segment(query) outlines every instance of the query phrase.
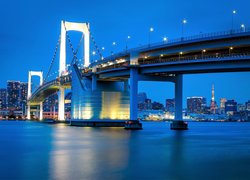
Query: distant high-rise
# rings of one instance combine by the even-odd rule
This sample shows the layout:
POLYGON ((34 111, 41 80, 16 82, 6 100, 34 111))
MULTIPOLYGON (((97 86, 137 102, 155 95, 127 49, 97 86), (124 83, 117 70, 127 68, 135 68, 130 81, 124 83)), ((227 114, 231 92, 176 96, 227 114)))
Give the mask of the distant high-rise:
POLYGON ((214 85, 212 85, 212 96, 210 106, 210 112, 213 114, 215 114, 217 109, 217 105, 215 99, 214 85))
POLYGON ((7 90, 5 88, 1 88, 0 91, 0 100, 1 102, 0 109, 4 109, 7 108, 7 90))
POLYGON ((8 109, 13 110, 21 109, 20 108, 19 103, 19 99, 20 85, 20 81, 7 81, 7 101, 8 109))
POLYGON ((189 113, 203 113, 205 111, 206 107, 206 98, 202 97, 188 97, 187 100, 187 109, 189 113))
POLYGON ((237 102, 233 100, 227 100, 227 102, 225 104, 225 110, 226 114, 230 115, 234 115, 237 111, 237 102))
POLYGON ((24 82, 21 82, 20 84, 19 99, 19 106, 22 110, 24 114, 25 114, 27 102, 27 97, 28 87, 28 83, 24 82))
POLYGON ((225 104, 227 100, 225 99, 227 98, 220 98, 220 113, 223 114, 225 113, 225 104))
POLYGON ((51 95, 44 100, 43 104, 43 108, 44 112, 53 112, 53 111, 57 112, 58 102, 58 95, 59 94, 55 93, 51 95))
POLYGON ((166 99, 166 111, 170 112, 174 112, 175 104, 175 99, 166 99))
POLYGON ((249 111, 250 113, 250 100, 245 103, 246 109, 246 111, 249 111))
POLYGON ((152 109, 155 110, 164 110, 164 105, 158 102, 153 102, 152 105, 152 109))
POLYGON ((237 111, 239 112, 243 112, 247 109, 246 108, 245 104, 238 104, 237 107, 237 111))
POLYGON ((22 110, 24 114, 25 113, 27 102, 27 97, 28 83, 26 83, 18 81, 7 81, 7 108, 10 110, 22 110))

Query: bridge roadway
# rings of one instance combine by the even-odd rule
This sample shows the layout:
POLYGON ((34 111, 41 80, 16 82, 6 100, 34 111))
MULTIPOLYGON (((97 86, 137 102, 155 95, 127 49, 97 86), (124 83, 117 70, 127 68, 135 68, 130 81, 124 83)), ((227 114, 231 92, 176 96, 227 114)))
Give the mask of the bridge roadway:
MULTIPOLYGON (((135 120, 137 116, 137 100, 133 98, 137 96, 138 81, 169 81, 175 83, 175 92, 176 106, 175 115, 176 119, 182 120, 182 75, 185 74, 208 73, 225 72, 233 72, 250 71, 250 31, 241 32, 243 31, 227 31, 229 32, 218 33, 178 39, 178 40, 171 41, 153 44, 132 49, 113 55, 101 60, 91 63, 89 67, 81 69, 81 78, 86 77, 92 81, 92 91, 96 86, 96 81, 127 81, 130 77, 130 119, 135 120)), ((71 73, 51 81, 43 83, 32 95, 28 102, 32 105, 37 105, 50 95, 58 91, 60 87, 71 88, 71 73)))

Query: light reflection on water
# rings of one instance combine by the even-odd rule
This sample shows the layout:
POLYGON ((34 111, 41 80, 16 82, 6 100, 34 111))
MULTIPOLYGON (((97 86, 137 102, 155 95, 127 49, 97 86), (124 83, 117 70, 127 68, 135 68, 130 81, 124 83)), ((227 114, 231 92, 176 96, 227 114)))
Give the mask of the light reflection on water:
POLYGON ((43 123, 0 121, 0 156, 1 160, 0 165, 0 179, 250 179, 249 171, 250 167, 250 123, 189 123, 190 130, 186 131, 169 131, 169 123, 143 123, 144 130, 140 131, 127 131, 122 128, 93 128, 71 127, 61 124, 55 125, 41 124, 43 123))

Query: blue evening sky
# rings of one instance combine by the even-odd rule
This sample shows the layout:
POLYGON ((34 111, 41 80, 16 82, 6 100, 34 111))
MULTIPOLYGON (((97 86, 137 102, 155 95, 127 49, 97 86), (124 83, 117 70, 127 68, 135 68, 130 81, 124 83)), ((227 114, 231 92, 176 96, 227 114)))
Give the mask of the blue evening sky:
MULTIPOLYGON (((139 45, 148 43, 148 35, 150 26, 155 27, 151 37, 153 43, 160 41, 165 36, 171 39, 181 36, 181 19, 186 18, 188 22, 185 27, 185 35, 190 35, 227 30, 231 29, 232 14, 232 10, 238 10, 235 19, 235 27, 240 27, 240 24, 244 23, 246 27, 250 27, 250 4, 249 0, 191 0, 187 1, 181 0, 107 0, 103 1, 97 0, 43 0, 39 1, 27 0, 11 0, 9 1, 0 1, 0 15, 1 19, 0 32, 0 87, 6 87, 6 80, 14 80, 27 81, 28 73, 29 70, 43 70, 47 72, 55 47, 60 31, 60 21, 63 19, 68 21, 85 22, 90 22, 91 31, 99 47, 105 46, 104 56, 110 55, 111 51, 117 52, 124 49, 127 36, 130 34, 131 38, 128 43, 128 47, 135 47, 139 45), (112 47, 112 41, 117 42, 117 46, 112 47)), ((250 73, 233 73, 184 75, 184 99, 188 96, 205 96, 210 100, 212 83, 215 83, 215 91, 217 102, 221 96, 230 99, 234 99, 242 103, 250 99, 250 82, 249 84, 250 73)), ((145 91, 151 99, 162 102, 167 98, 172 98, 174 89, 172 83, 140 83, 139 91, 145 91)), ((58 55, 56 62, 58 67, 58 55)))

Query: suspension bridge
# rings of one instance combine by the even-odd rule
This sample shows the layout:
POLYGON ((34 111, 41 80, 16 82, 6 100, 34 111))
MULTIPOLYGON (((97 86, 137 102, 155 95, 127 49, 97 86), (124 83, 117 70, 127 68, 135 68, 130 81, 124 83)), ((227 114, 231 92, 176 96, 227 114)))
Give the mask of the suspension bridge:
POLYGON ((65 99, 65 89, 71 89, 72 93, 71 116, 72 123, 89 125, 90 122, 100 123, 108 121, 127 121, 131 125, 130 127, 140 128, 141 124, 137 119, 137 105, 138 81, 156 81, 171 82, 175 84, 175 118, 171 126, 172 129, 187 129, 187 125, 183 120, 182 115, 183 103, 182 105, 183 93, 183 75, 187 74, 250 71, 250 29, 233 30, 214 33, 204 34, 156 43, 149 44, 135 48, 125 50, 107 57, 103 56, 90 31, 90 27, 89 23, 77 23, 61 21, 61 31, 51 63, 48 72, 43 79, 43 72, 29 71, 28 106, 27 116, 30 120, 31 106, 40 106, 40 119, 43 119, 42 107, 44 99, 56 92, 59 92, 58 107, 58 120, 65 121, 64 105, 65 99), (49 76, 57 55, 60 48, 59 71, 59 75, 54 79, 48 81, 49 76), (76 49, 74 49, 72 41, 68 33, 70 31, 78 31, 83 33, 76 49), (99 57, 99 61, 90 62, 90 42, 92 42, 99 57), (40 86, 35 89, 31 90, 31 82, 32 76, 40 76, 40 86), (67 68, 66 59, 66 43, 67 41, 72 53, 72 59, 69 59, 70 64, 67 68), (84 47, 83 67, 79 65, 80 61, 78 57, 79 48, 82 43, 84 47))

